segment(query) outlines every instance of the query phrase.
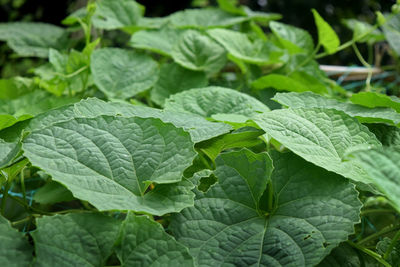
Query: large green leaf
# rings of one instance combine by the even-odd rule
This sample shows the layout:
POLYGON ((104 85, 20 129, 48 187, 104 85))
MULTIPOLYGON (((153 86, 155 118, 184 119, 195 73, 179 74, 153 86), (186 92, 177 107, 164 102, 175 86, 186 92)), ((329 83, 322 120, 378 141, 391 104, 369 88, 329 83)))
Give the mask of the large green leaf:
POLYGON ((189 9, 173 13, 173 14, 168 17, 172 25, 179 28, 199 28, 201 29, 219 27, 226 27, 241 23, 249 19, 242 16, 236 16, 228 13, 220 9, 212 8, 206 9, 189 9))
POLYGON ((359 92, 361 93, 353 94, 350 99, 353 103, 371 108, 376 107, 389 107, 395 110, 396 110, 396 112, 400 113, 400 98, 399 98, 395 96, 390 96, 383 94, 372 92, 359 92))
POLYGON ((171 56, 172 50, 175 44, 180 38, 184 31, 182 30, 166 27, 156 30, 146 30, 140 31, 134 34, 131 38, 129 43, 132 47, 149 50, 167 56, 171 56))
POLYGON ((120 234, 119 243, 116 248, 116 252, 122 266, 189 266, 187 267, 193 266, 193 259, 190 255, 187 248, 180 244, 172 237, 165 233, 165 232, 161 225, 151 220, 144 216, 136 216, 130 212, 122 225, 122 228, 120 234))
POLYGON ((100 116, 93 118, 77 118, 67 121, 54 124, 40 130, 34 131, 24 140, 23 145, 24 154, 35 166, 39 167, 49 174, 57 181, 65 185, 73 194, 77 198, 86 200, 100 210, 131 210, 148 212, 152 214, 160 215, 170 212, 175 212, 191 205, 194 197, 190 194, 191 184, 182 180, 183 171, 190 166, 196 154, 189 134, 174 126, 153 118, 100 116), (151 183, 157 183, 156 187, 147 194, 145 193, 151 183))
POLYGON ((325 97, 310 92, 306 92, 302 93, 277 93, 273 99, 285 106, 292 108, 301 108, 305 107, 310 108, 319 108, 332 109, 339 110, 344 112, 350 116, 357 118, 360 122, 365 123, 372 123, 376 122, 381 123, 385 123, 393 125, 399 125, 400 121, 400 114, 396 113, 393 109, 389 108, 380 107, 374 108, 369 108, 362 106, 349 103, 341 102, 337 100, 325 97))
POLYGON ((382 26, 383 32, 386 38, 386 39, 391 47, 397 54, 398 55, 400 55, 400 14, 393 15, 390 19, 386 18, 386 23, 382 26))
POLYGON ((232 56, 245 62, 256 64, 264 65, 268 65, 282 63, 281 57, 284 53, 276 47, 270 42, 266 42, 258 39, 253 42, 250 40, 246 34, 230 30, 222 29, 213 29, 207 31, 208 34, 223 46, 232 56))
POLYGON ((204 71, 208 73, 214 73, 219 71, 226 63, 226 52, 219 44, 206 35, 194 30, 188 30, 182 34, 179 40, 172 49, 172 56, 175 61, 176 62, 186 68, 197 71, 204 71))
POLYGON ((264 112, 268 112, 269 108, 256 99, 246 94, 230 89, 221 87, 211 86, 212 87, 198 88, 189 90, 171 96, 165 103, 165 110, 172 110, 178 112, 187 112, 199 115, 205 117, 211 117, 217 115, 236 115, 245 121, 249 118, 253 117, 258 114, 264 112))
POLYGON ((203 87, 207 86, 208 82, 205 72, 194 71, 183 68, 176 63, 162 65, 160 71, 160 75, 159 79, 151 91, 151 100, 158 104, 158 105, 163 106, 165 101, 169 96, 189 89, 203 87))
POLYGON ((361 124, 355 119, 340 111, 330 109, 308 108, 301 108, 297 109, 286 109, 276 110, 266 113, 260 115, 255 121, 265 132, 292 151, 307 160, 319 166, 342 175, 351 179, 365 183, 369 182, 368 176, 356 165, 344 160, 346 150, 362 145, 381 145, 374 135, 369 131, 367 127, 361 124))
POLYGON ((0 260, 3 266, 17 267, 22 266, 30 266, 32 259, 32 248, 29 244, 27 238, 26 240, 24 236, 11 226, 8 220, 1 216, 0 217, 0 260))
POLYGON ((318 32, 318 43, 323 46, 328 54, 330 54, 335 53, 340 44, 340 40, 335 32, 331 27, 319 14, 315 9, 312 9, 312 11, 317 28, 318 32))
POLYGON ((218 179, 218 183, 212 186, 206 193, 198 192, 194 207, 187 208, 173 218, 170 228, 179 241, 188 246, 198 266, 314 266, 336 246, 353 232, 353 225, 358 222, 361 204, 357 198, 357 192, 352 184, 335 174, 317 167, 289 153, 274 156, 274 171, 272 175, 273 192, 276 198, 275 207, 267 213, 258 208, 259 199, 270 178, 272 163, 267 154, 254 154, 247 150, 222 154, 216 159, 217 166, 214 174, 218 179))
POLYGON ((119 98, 124 99, 133 96, 150 88, 157 81, 159 72, 157 63, 149 56, 145 54, 116 48, 103 48, 93 52, 91 59, 91 69, 93 76, 94 82, 107 97, 112 98, 119 98))
POLYGON ((18 55, 23 56, 48 57, 49 52, 49 48, 60 49, 64 48, 67 41, 66 36, 66 31, 63 29, 54 25, 42 23, 26 22, 13 22, 11 23, 0 23, 0 40, 7 41, 7 43, 18 55))
POLYGON ((309 54, 313 52, 314 46, 313 40, 310 34, 306 31, 302 29, 282 23, 273 21, 269 24, 273 33, 277 36, 279 41, 282 45, 284 47, 291 53, 295 54, 296 53, 305 53, 309 54))
POLYGON ((108 258, 112 252, 113 246, 118 235, 120 226, 120 222, 116 219, 104 215, 93 213, 73 213, 65 215, 47 216, 37 219, 37 229, 31 233, 35 244, 36 262, 37 266, 104 266, 108 258))
POLYGON ((1 100, 6 99, 8 100, 15 99, 32 91, 36 88, 33 84, 33 79, 21 77, 17 77, 19 76, 8 79, 0 79, 0 98, 1 100))
POLYGON ((392 147, 379 147, 381 148, 364 149, 351 152, 349 157, 351 158, 356 157, 353 160, 360 164, 368 174, 373 184, 380 189, 391 202, 396 210, 400 212, 400 149, 392 147))
POLYGON ((142 16, 143 12, 142 7, 133 0, 98 0, 97 3, 96 10, 92 19, 94 26, 101 29, 105 29, 109 30, 116 29, 128 29, 136 25, 142 16))

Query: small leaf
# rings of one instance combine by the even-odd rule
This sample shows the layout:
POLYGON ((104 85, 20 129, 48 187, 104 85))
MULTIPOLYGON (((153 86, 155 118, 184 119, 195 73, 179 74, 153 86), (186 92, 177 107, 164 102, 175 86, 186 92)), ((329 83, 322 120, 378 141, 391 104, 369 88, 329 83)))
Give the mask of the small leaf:
POLYGON ((30 56, 46 58, 49 54, 49 48, 60 49, 65 48, 65 44, 67 43, 66 32, 64 29, 50 24, 30 22, 12 22, 10 23, 0 23, 0 41, 7 41, 7 43, 18 55, 27 57, 30 56))
POLYGON ((157 82, 151 91, 151 98, 157 105, 163 106, 165 101, 169 96, 189 89, 203 87, 207 86, 208 82, 207 78, 204 72, 194 71, 183 68, 177 64, 173 63, 171 64, 166 64, 161 66, 160 72, 160 76, 157 82))
POLYGON ((120 234, 119 243, 116 249, 116 253, 123 267, 124 266, 193 266, 193 259, 190 255, 187 248, 180 244, 172 237, 165 233, 165 232, 161 225, 151 220, 144 216, 137 216, 132 213, 128 213, 127 217, 123 223, 120 234))
POLYGON ((281 59, 283 52, 280 50, 270 42, 265 42, 261 40, 257 40, 253 42, 249 40, 248 36, 242 33, 230 30, 222 29, 214 29, 206 31, 208 34, 223 46, 232 56, 245 62, 255 64, 266 65, 279 64, 283 62, 281 59))
POLYGON ((165 110, 173 110, 177 112, 186 112, 196 114, 208 118, 218 114, 229 114, 242 115, 245 119, 253 117, 260 113, 269 111, 269 108, 256 99, 248 95, 231 89, 221 87, 211 86, 213 87, 198 88, 185 91, 171 96, 165 103, 165 110))
POLYGON ((241 16, 236 16, 228 13, 220 9, 214 8, 209 8, 205 9, 188 9, 181 11, 176 12, 169 16, 169 19, 172 25, 179 28, 197 28, 202 29, 220 27, 227 27, 235 25, 248 20, 248 18, 241 16))
POLYGON ((91 69, 93 76, 94 82, 107 97, 112 98, 126 99, 146 90, 153 86, 157 80, 159 71, 157 63, 149 56, 145 54, 116 48, 103 48, 93 52, 91 59, 91 69))
POLYGON ((279 41, 291 54, 300 53, 304 53, 311 54, 314 49, 313 39, 310 34, 306 31, 302 29, 282 23, 273 21, 270 23, 270 27, 273 33, 278 37, 279 41))
POLYGON ((96 10, 92 18, 93 23, 95 27, 102 29, 110 30, 117 29, 128 29, 136 25, 142 16, 143 12, 142 8, 139 4, 132 0, 101 0, 97 1, 97 5, 96 10))
POLYGON ((328 54, 332 54, 336 52, 340 44, 340 41, 337 35, 331 27, 319 14, 315 9, 312 9, 312 13, 313 13, 316 26, 317 26, 319 42, 325 49, 328 54))
POLYGON ((189 30, 182 34, 179 40, 172 49, 172 56, 175 62, 186 68, 197 71, 203 71, 209 73, 214 73, 219 71, 226 63, 226 54, 223 48, 209 37, 195 30, 189 30))

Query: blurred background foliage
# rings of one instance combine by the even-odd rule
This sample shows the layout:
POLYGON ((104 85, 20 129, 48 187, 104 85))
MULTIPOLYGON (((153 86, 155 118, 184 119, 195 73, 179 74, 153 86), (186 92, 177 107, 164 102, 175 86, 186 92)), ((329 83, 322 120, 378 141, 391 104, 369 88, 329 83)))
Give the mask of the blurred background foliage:
MULTIPOLYGON (((254 10, 269 12, 280 13, 283 17, 281 21, 308 30, 316 40, 317 34, 310 8, 315 8, 334 29, 338 34, 343 42, 351 38, 352 32, 342 24, 342 19, 354 18, 371 23, 375 20, 375 11, 389 12, 391 7, 396 1, 392 0, 294 0, 287 1, 279 0, 239 0, 240 3, 249 7, 254 10)), ((86 5, 87 0, 0 0, 0 22, 27 21, 45 22, 60 25, 62 20, 69 14, 75 10, 86 5)), ((216 0, 176 0, 172 1, 158 0, 139 0, 137 1, 146 7, 146 16, 155 17, 166 16, 176 11, 187 8, 213 6, 217 5, 216 0)), ((4 42, 0 46, 0 75, 5 78, 13 76, 17 74, 27 74, 28 70, 43 63, 41 59, 19 58, 15 56, 4 42)), ((353 64, 358 61, 353 52, 350 50, 339 53, 333 56, 324 58, 320 63, 325 64, 346 65, 353 64)), ((360 47, 361 51, 365 53, 366 47, 360 47)), ((121 38, 119 35, 114 38, 121 38)))

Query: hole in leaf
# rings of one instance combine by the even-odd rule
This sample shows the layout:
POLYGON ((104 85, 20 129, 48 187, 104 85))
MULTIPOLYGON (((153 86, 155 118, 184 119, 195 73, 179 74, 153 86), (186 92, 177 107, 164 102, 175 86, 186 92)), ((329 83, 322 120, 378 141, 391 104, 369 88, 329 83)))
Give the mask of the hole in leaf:
POLYGON ((311 236, 310 234, 306 236, 302 239, 305 240, 306 240, 312 237, 311 236))
POLYGON ((204 177, 200 179, 200 184, 198 186, 198 190, 204 192, 208 191, 209 188, 217 182, 217 178, 213 175, 208 176, 210 177, 204 177))

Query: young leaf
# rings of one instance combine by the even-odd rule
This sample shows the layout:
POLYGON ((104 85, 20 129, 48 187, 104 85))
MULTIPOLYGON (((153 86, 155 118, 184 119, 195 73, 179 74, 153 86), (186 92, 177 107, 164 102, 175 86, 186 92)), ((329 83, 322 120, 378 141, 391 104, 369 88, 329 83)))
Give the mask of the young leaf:
POLYGON ((157 104, 163 106, 166 99, 171 95, 190 89, 194 88, 198 88, 207 86, 208 82, 205 72, 194 71, 183 68, 177 64, 173 63, 171 64, 166 64, 161 66, 159 79, 151 91, 151 100, 157 104))
POLYGON ((157 63, 149 56, 145 54, 117 48, 103 48, 93 52, 91 59, 91 69, 93 76, 94 82, 105 95, 110 98, 114 98, 125 99, 133 96, 150 88, 157 81, 159 72, 157 63))
POLYGON ((273 163, 267 154, 254 154, 246 150, 236 152, 222 154, 216 159, 217 166, 214 173, 219 181, 205 193, 199 192, 194 206, 186 209, 174 216, 170 228, 179 241, 188 246, 198 266, 234 265, 247 266, 312 266, 316 264, 350 234, 354 231, 353 225, 359 221, 358 213, 361 207, 354 186, 337 175, 326 171, 302 160, 290 153, 275 155, 274 160, 275 168, 271 178, 276 199, 275 208, 267 213, 258 209, 258 201, 270 178, 273 163))
POLYGON ((176 12, 169 16, 169 19, 172 25, 179 28, 197 28, 202 29, 220 27, 227 27, 235 25, 248 20, 248 18, 241 16, 236 16, 228 13, 220 9, 214 8, 210 8, 206 9, 189 9, 181 11, 176 12))
POLYGON ((148 118, 99 116, 94 118, 76 118, 65 122, 57 123, 33 132, 24 140, 23 145, 24 154, 34 165, 39 167, 52 176, 54 180, 63 184, 78 198, 89 202, 100 210, 128 210, 143 211, 159 215, 178 210, 190 205, 190 193, 191 186, 184 183, 174 184, 168 191, 161 186, 149 196, 145 193, 151 183, 164 184, 178 183, 182 180, 183 171, 190 166, 196 155, 189 134, 170 124, 165 124, 158 119, 148 118), (151 202, 155 199, 165 198, 165 202, 151 202), (182 203, 173 198, 180 198, 182 203))
POLYGON ((160 224, 155 222, 144 216, 137 216, 132 213, 128 213, 127 217, 123 223, 117 247, 115 249, 122 266, 189 266, 187 267, 193 266, 193 259, 190 255, 187 248, 178 242, 172 237, 166 234, 164 230, 160 224))
POLYGON ((206 32, 218 42, 234 57, 248 63, 254 64, 267 65, 278 64, 283 62, 281 58, 284 53, 280 50, 270 42, 265 42, 261 40, 257 40, 253 42, 249 39, 247 35, 242 33, 231 30, 221 29, 213 29, 206 32))
POLYGON ((282 23, 273 21, 269 24, 272 31, 277 37, 282 46, 286 48, 291 54, 302 53, 311 54, 314 49, 314 45, 313 40, 310 34, 306 31, 302 29, 282 23))
POLYGON ((400 115, 390 108, 369 108, 349 103, 341 102, 337 100, 328 98, 310 92, 306 92, 302 93, 277 93, 273 99, 285 106, 292 108, 301 108, 305 107, 310 108, 319 108, 332 109, 339 110, 344 112, 350 116, 357 118, 360 122, 365 123, 385 123, 393 125, 399 125, 400 121, 400 115))
POLYGON ((224 49, 217 43, 209 37, 195 30, 188 30, 182 34, 179 40, 172 49, 172 56, 175 62, 186 68, 197 71, 203 71, 210 74, 217 72, 226 64, 226 54, 224 49))
POLYGON ((372 182, 392 203, 395 209, 400 212, 400 148, 388 147, 380 148, 374 148, 366 150, 363 149, 351 152, 348 157, 351 159, 355 157, 353 160, 362 166, 369 176, 372 182))
POLYGON ((372 92, 359 92, 361 93, 353 94, 350 99, 353 103, 371 108, 378 107, 389 107, 395 110, 396 110, 396 112, 400 113, 400 98, 399 98, 395 96, 390 96, 383 94, 372 92))
POLYGON ((66 31, 62 28, 50 24, 29 22, 13 22, 11 23, 0 23, 0 41, 7 41, 7 43, 19 56, 30 56, 46 58, 49 54, 49 48, 60 49, 64 48, 67 41, 66 31))
POLYGON ((369 184, 369 177, 356 165, 347 161, 343 161, 346 150, 361 145, 372 145, 381 146, 380 142, 376 139, 375 135, 370 132, 366 126, 362 125, 355 119, 340 111, 329 109, 307 108, 276 110, 267 113, 261 114, 254 120, 264 131, 293 152, 316 165, 354 180, 369 184))
POLYGON ((1 263, 5 266, 30 266, 33 259, 32 254, 33 249, 29 244, 27 240, 22 233, 20 233, 10 225, 10 222, 6 219, 0 215, 0 259, 1 263))
POLYGON ((165 110, 173 110, 177 112, 187 112, 199 115, 205 117, 211 117, 214 115, 240 115, 245 121, 249 118, 253 117, 258 114, 264 112, 268 112, 269 108, 256 99, 248 95, 231 89, 221 87, 211 86, 213 87, 197 88, 182 92, 171 96, 165 103, 165 110))
POLYGON ((311 9, 314 16, 315 23, 317 27, 318 33, 318 39, 319 44, 323 46, 328 54, 331 54, 335 53, 340 44, 340 41, 337 35, 331 27, 319 14, 315 9, 311 9))

